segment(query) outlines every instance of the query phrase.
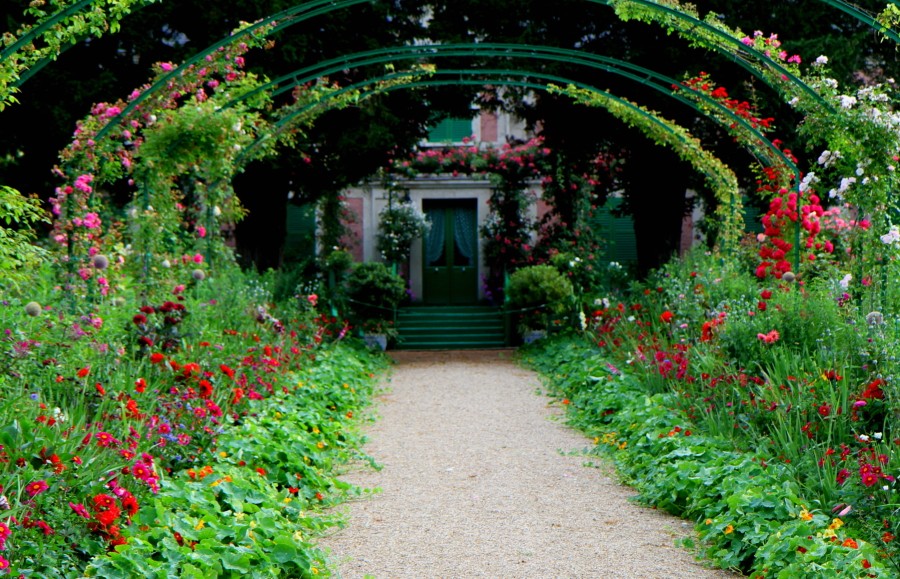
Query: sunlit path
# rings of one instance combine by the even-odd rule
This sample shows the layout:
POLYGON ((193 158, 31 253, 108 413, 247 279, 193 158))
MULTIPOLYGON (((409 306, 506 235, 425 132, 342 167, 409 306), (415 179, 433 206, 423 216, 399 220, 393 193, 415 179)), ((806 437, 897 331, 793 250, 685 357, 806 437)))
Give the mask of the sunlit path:
POLYGON ((366 487, 382 487, 380 495, 350 504, 350 526, 321 542, 333 551, 334 566, 345 578, 462 577, 695 578, 735 577, 727 572, 707 569, 689 553, 673 545, 676 538, 690 532, 690 524, 629 502, 632 491, 615 482, 607 470, 583 467, 584 458, 566 452, 584 448, 590 441, 552 418, 560 415, 537 391, 540 383, 534 374, 513 364, 511 351, 401 353, 393 354, 398 362, 387 390, 376 407, 380 419, 368 429, 372 441, 365 448, 384 468, 380 472, 355 471, 344 478, 366 487))

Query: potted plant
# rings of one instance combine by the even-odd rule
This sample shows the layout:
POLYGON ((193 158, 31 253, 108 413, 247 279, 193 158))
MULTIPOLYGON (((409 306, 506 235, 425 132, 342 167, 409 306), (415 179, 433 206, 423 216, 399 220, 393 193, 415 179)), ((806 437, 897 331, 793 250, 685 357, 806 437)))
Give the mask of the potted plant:
POLYGON ((550 265, 538 265, 520 268, 510 276, 506 292, 508 310, 518 315, 519 322, 517 328, 526 344, 543 335, 560 319, 567 316, 571 313, 574 296, 573 286, 567 277, 550 265))
POLYGON ((375 262, 357 263, 344 280, 344 291, 354 325, 362 330, 365 335, 379 335, 385 338, 369 340, 387 345, 387 340, 396 338, 396 329, 392 326, 396 308, 407 295, 405 280, 382 263, 375 262))

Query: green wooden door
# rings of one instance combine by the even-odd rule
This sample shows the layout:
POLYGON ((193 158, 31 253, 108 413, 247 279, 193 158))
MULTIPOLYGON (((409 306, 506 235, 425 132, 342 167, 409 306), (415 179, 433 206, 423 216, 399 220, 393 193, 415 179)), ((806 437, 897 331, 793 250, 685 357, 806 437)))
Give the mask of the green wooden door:
POLYGON ((478 276, 477 200, 473 199, 457 200, 424 200, 423 208, 432 225, 424 241, 423 262, 423 301, 428 304, 469 304, 477 302, 478 276))

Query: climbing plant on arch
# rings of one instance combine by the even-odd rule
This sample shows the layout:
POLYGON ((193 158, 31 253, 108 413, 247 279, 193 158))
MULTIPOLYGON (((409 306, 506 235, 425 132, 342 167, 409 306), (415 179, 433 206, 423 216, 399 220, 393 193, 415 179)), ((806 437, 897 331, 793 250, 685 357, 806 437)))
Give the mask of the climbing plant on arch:
MULTIPOLYGON (((231 189, 231 178, 250 160, 272 154, 278 146, 289 145, 324 109, 306 109, 291 115, 306 102, 319 100, 338 89, 322 82, 294 87, 294 102, 273 112, 268 93, 253 90, 262 80, 243 72, 244 53, 267 42, 262 34, 248 41, 221 48, 164 85, 162 89, 143 95, 142 103, 125 116, 121 113, 149 87, 133 91, 128 101, 97 105, 77 129, 73 143, 62 153, 63 166, 56 170, 65 181, 52 200, 53 212, 58 216, 54 238, 65 252, 70 286, 80 277, 89 295, 107 294, 116 272, 127 273, 147 294, 170 280, 172 264, 212 263, 230 254, 219 232, 240 219, 244 212, 231 189), (117 217, 100 190, 117 186, 126 188, 134 196, 127 209, 127 224, 114 224, 117 217), (100 271, 93 267, 98 253, 120 266, 100 271), (222 104, 252 90, 252 96, 224 109, 222 104), (276 133, 270 127, 281 116, 290 116, 290 121, 279 124, 276 133), (115 133, 109 120, 117 118, 115 133)), ((356 91, 344 91, 330 101, 332 109, 343 107, 357 99, 356 91)), ((157 66, 158 77, 167 75, 175 66, 166 62, 157 66)))
MULTIPOLYGON (((771 44, 774 37, 742 36, 740 31, 730 29, 714 18, 701 19, 691 7, 675 2, 659 2, 647 0, 592 0, 592 3, 610 5, 622 19, 638 19, 660 25, 689 39, 694 45, 733 55, 738 63, 767 81, 771 85, 785 93, 798 108, 807 107, 811 110, 810 114, 834 113, 837 109, 818 94, 799 72, 798 62, 787 59, 771 44)), ((351 7, 362 2, 358 0, 346 0, 329 3, 319 1, 302 3, 245 28, 211 49, 217 49, 231 42, 239 41, 242 36, 267 27, 273 31, 281 30, 312 17, 351 7)), ((861 20, 866 16, 840 0, 826 2, 861 20)), ((868 23, 893 39, 892 30, 870 18, 868 23)), ((137 103, 128 103, 125 107, 138 106, 137 103)), ((198 58, 210 52, 205 50, 198 58)), ((177 68, 169 73, 178 74, 177 68)), ((796 177, 794 187, 799 187, 796 177)), ((72 5, 84 5, 83 1, 72 5)), ((102 136, 104 128, 97 133, 102 136)))

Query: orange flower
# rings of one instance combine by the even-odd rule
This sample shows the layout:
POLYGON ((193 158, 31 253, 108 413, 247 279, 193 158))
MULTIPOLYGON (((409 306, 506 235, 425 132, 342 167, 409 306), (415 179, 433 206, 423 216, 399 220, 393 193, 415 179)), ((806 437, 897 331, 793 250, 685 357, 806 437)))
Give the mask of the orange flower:
POLYGON ((734 529, 733 525, 729 524, 723 531, 723 533, 727 535, 728 534, 732 533, 734 530, 734 529))
POLYGON ((852 538, 848 538, 843 541, 842 546, 854 549, 858 549, 858 545, 856 541, 852 538))

